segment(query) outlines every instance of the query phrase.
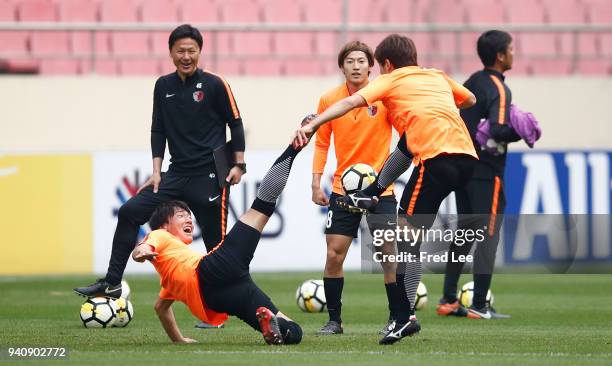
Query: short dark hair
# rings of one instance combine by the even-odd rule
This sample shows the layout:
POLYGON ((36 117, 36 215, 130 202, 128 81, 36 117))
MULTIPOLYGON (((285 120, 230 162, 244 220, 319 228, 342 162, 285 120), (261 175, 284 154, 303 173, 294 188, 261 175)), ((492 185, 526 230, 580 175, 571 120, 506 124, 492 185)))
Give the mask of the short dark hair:
POLYGON ((184 210, 190 212, 188 205, 184 201, 172 200, 170 201, 161 203, 157 206, 152 215, 149 221, 149 225, 152 230, 156 230, 165 224, 169 223, 170 220, 177 210, 184 210))
POLYGON ((478 39, 477 44, 477 52, 481 61, 485 67, 490 67, 494 65, 496 61, 498 53, 506 53, 508 46, 512 41, 512 38, 510 34, 504 31, 496 30, 489 30, 481 35, 478 39))
POLYGON ((414 42, 408 37, 397 34, 391 34, 383 39, 376 48, 374 55, 378 63, 382 65, 387 58, 395 68, 398 68, 408 66, 418 66, 417 59, 417 51, 414 42))
POLYGON ((355 51, 359 51, 364 52, 367 58, 370 67, 374 66, 374 58, 372 49, 366 44, 360 41, 351 41, 346 44, 340 51, 338 55, 338 66, 342 69, 345 58, 352 52, 355 51))
POLYGON ((203 38, 199 30, 189 24, 182 24, 173 30, 170 35, 168 41, 169 49, 171 50, 176 41, 180 39, 186 38, 190 38, 195 40, 201 51, 203 44, 203 38))

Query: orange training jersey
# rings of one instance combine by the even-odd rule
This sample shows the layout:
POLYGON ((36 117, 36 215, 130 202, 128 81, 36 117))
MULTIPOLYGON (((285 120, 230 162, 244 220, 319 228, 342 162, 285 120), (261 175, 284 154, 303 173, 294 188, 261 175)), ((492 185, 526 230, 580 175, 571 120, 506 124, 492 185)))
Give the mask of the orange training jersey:
MULTIPOLYGON (((345 169, 356 163, 364 163, 373 167, 375 171, 379 172, 390 151, 390 146, 392 131, 387 110, 381 102, 373 104, 369 107, 358 108, 337 119, 331 121, 323 125, 317 130, 316 137, 315 152, 313 162, 313 173, 322 174, 326 163, 328 150, 332 133, 334 137, 334 145, 337 162, 337 167, 334 175, 333 192, 342 195, 344 194, 340 178, 345 169)), ((320 99, 318 109, 319 114, 336 102, 350 95, 346 84, 342 84, 324 94, 320 99)), ((393 194, 393 184, 382 194, 387 195, 393 194)), ((393 123, 396 130, 401 131, 398 124, 393 123)))
POLYGON ((464 102, 470 95, 469 90, 451 79, 442 71, 434 69, 427 69, 416 66, 409 66, 396 69, 391 73, 381 75, 357 92, 370 105, 378 101, 382 101, 395 123, 400 123, 406 134, 408 147, 414 155, 416 160, 424 160, 432 158, 442 153, 465 154, 478 158, 468 131, 458 112, 457 106, 464 102))
POLYGON ((215 312, 207 307, 201 296, 198 277, 196 270, 203 255, 196 252, 176 237, 165 230, 161 229, 150 232, 144 242, 152 247, 159 255, 151 262, 160 276, 160 283, 162 288, 158 296, 162 299, 181 301, 187 305, 192 314, 202 321, 215 325, 223 323, 227 318, 227 314, 215 312))

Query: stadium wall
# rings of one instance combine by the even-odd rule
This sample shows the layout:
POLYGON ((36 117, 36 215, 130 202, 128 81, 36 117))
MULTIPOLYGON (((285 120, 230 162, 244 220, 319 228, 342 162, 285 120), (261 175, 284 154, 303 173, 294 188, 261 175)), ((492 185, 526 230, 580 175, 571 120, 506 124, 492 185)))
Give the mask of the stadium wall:
MULTIPOLYGON (((0 229, 6 234, 0 266, 0 274, 47 274, 105 272, 118 208, 150 174, 149 129, 153 79, 55 78, 3 77, 1 81, 0 96, 4 102, 0 130, 0 229)), ((507 181, 508 211, 514 213, 586 213, 605 214, 608 220, 584 250, 584 259, 612 260, 610 242, 610 169, 612 137, 609 131, 610 117, 605 110, 612 97, 612 79, 559 78, 555 79, 509 79, 517 105, 536 114, 545 133, 536 150, 526 152, 523 143, 515 144, 508 160, 507 181)), ((265 172, 301 116, 315 109, 318 95, 338 82, 337 78, 305 79, 236 79, 230 80, 248 129, 248 152, 249 172, 242 183, 232 190, 229 225, 248 207, 265 172)), ((297 160, 289 185, 279 204, 279 214, 270 222, 252 266, 254 270, 301 270, 322 268, 325 254, 323 234, 325 211, 310 202, 310 166, 313 154, 310 149, 297 160)), ((559 253, 559 243, 537 243, 535 240, 510 243, 498 257, 508 263, 546 262, 559 253)), ((347 260, 347 268, 358 269, 361 263, 359 244, 355 242, 347 260)), ((150 272, 152 267, 129 262, 127 273, 150 272)), ((327 169, 323 184, 330 188, 331 169, 327 169)), ((195 244, 196 250, 204 250, 199 239, 195 244)), ((452 201, 444 208, 452 213, 452 201)), ((334 166, 331 152, 328 167, 334 166)), ((402 182, 395 191, 401 192, 402 182)))

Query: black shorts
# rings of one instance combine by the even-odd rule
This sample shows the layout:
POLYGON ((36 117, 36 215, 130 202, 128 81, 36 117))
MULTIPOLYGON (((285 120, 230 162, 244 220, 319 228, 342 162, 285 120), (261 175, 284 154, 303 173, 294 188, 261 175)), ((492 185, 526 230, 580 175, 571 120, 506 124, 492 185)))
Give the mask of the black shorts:
MULTIPOLYGON (((336 204, 336 199, 341 196, 333 192, 330 197, 330 203, 326 219, 326 225, 325 234, 333 234, 349 236, 355 238, 357 237, 360 223, 362 217, 362 213, 352 213, 340 207, 336 204)), ((396 221, 397 201, 393 195, 381 197, 379 203, 367 218, 368 223, 370 230, 379 229, 395 229, 396 225, 396 221)))
POLYGON ((421 162, 414 170, 405 188, 399 205, 398 214, 407 218, 409 223, 416 228, 430 228, 434 221, 441 203, 452 191, 456 191, 465 187, 471 178, 477 160, 469 155, 459 154, 443 154, 421 162))
POLYGON ((202 293, 207 306, 214 311, 226 313, 237 317, 244 321, 256 330, 260 330, 255 314, 258 307, 263 306, 269 309, 276 314, 278 310, 267 295, 253 282, 249 272, 249 266, 261 236, 260 232, 238 220, 226 237, 226 239, 201 260, 197 270, 202 293))

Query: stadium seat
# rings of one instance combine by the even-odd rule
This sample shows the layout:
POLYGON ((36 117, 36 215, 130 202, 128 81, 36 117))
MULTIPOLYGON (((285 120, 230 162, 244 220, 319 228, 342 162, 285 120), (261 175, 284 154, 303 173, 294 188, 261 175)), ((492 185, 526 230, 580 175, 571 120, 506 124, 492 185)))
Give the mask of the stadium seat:
POLYGON ((0 31, 0 55, 4 54, 7 55, 24 55, 28 53, 30 49, 29 36, 29 32, 21 31, 0 31))
MULTIPOLYGON (((455 72, 465 77, 465 81, 472 74, 477 71, 481 70, 484 68, 480 60, 476 55, 471 57, 466 57, 461 60, 460 68, 461 69, 455 72)), ((457 81, 463 82, 464 79, 457 79, 457 81)))
POLYGON ((532 74, 540 76, 563 75, 567 75, 571 73, 571 61, 567 59, 554 58, 552 59, 534 59, 529 62, 532 74))
POLYGON ((555 23, 570 24, 580 24, 585 22, 586 18, 586 10, 584 4, 577 0, 566 0, 562 1, 554 0, 542 0, 545 7, 545 12, 550 23, 555 24, 555 23))
POLYGON ((601 46, 601 54, 604 56, 608 57, 612 56, 612 34, 610 33, 604 33, 599 36, 599 42, 601 46))
POLYGON ((311 23, 327 23, 336 24, 342 21, 342 0, 298 0, 298 3, 302 4, 304 8, 306 22, 311 23))
POLYGON ((179 2, 179 8, 180 20, 185 23, 197 23, 220 22, 221 18, 221 14, 214 0, 183 0, 179 2))
POLYGON ((284 75, 285 73, 284 67, 282 61, 275 59, 254 59, 252 60, 248 60, 243 62, 243 66, 244 76, 275 76, 284 75))
POLYGON ((70 47, 69 32, 41 31, 36 31, 31 33, 30 41, 31 45, 31 52, 33 56, 48 55, 68 55, 70 52, 70 47))
MULTIPOLYGON (((175 72, 176 68, 172 62, 173 61, 169 58, 159 58, 161 59, 156 59, 157 65, 158 63, 157 69, 159 73, 159 75, 164 75, 175 72)), ((201 68, 202 64, 200 64, 201 68)))
POLYGON ((583 59, 578 61, 577 68, 577 73, 587 75, 612 75, 612 62, 609 60, 599 59, 591 60, 587 59, 583 59))
POLYGON ((499 2, 490 0, 463 0, 464 6, 466 10, 466 22, 473 24, 499 24, 505 22, 505 8, 499 2))
POLYGON ((459 47, 460 52, 462 55, 466 55, 473 56, 477 57, 477 41, 481 34, 482 33, 476 32, 462 32, 460 38, 461 43, 459 47))
POLYGON ((20 21, 57 21, 58 19, 57 9, 52 0, 22 0, 17 3, 17 19, 20 21))
MULTIPOLYGON (((431 39, 432 45, 431 51, 438 55, 453 56, 461 53, 461 49, 457 48, 461 46, 457 44, 457 36, 461 37, 460 34, 454 33, 438 32, 431 35, 431 39)), ((415 42, 416 45, 416 39, 415 42)))
POLYGON ((274 34, 273 40, 274 38, 275 53, 281 55, 310 55, 313 51, 313 33, 297 32, 283 32, 274 34))
POLYGON ((348 7, 348 23, 364 23, 368 24, 377 23, 382 23, 386 14, 385 7, 387 3, 376 0, 352 0, 348 7))
POLYGON ((148 55, 150 52, 150 47, 149 32, 111 32, 111 48, 114 55, 148 55))
POLYGON ((514 36, 515 43, 514 44, 516 53, 520 55, 550 56, 558 54, 558 43, 556 34, 552 33, 521 33, 514 36))
POLYGON ((14 74, 35 74, 39 73, 39 64, 37 60, 33 60, 16 59, 14 60, 8 59, 5 65, 7 73, 14 74))
POLYGON ((103 22, 138 22, 140 17, 139 16, 138 7, 136 2, 132 0, 105 0, 100 3, 100 20, 103 22))
POLYGON ((269 23, 298 23, 302 22, 304 17, 302 4, 295 0, 259 0, 263 11, 263 21, 269 23))
POLYGON ((432 3, 429 12, 429 18, 430 22, 438 24, 464 24, 467 20, 466 11, 462 4, 461 0, 439 0, 432 3))
POLYGON ((219 74, 225 77, 227 75, 243 75, 244 71, 242 67, 242 63, 239 60, 225 59, 217 62, 210 70, 215 73, 219 74))
POLYGON ((542 4, 531 0, 503 0, 502 3, 506 9, 508 23, 513 24, 539 24, 544 23, 545 19, 544 10, 542 4))
POLYGON ((415 23, 417 18, 419 18, 415 15, 418 11, 414 8, 416 7, 412 1, 383 0, 382 0, 379 0, 381 6, 384 10, 383 15, 383 19, 390 23, 415 23))
POLYGON ((159 65, 157 61, 153 59, 124 59, 119 62, 120 75, 159 75, 159 65))
POLYGON ((321 73, 320 63, 315 60, 307 59, 301 59, 297 60, 285 60, 285 69, 286 75, 295 76, 311 76, 320 75, 321 73))
POLYGON ((320 55, 335 55, 338 51, 336 41, 336 36, 334 33, 322 32, 316 32, 314 35, 314 39, 315 41, 314 46, 315 54, 320 55))
POLYGON ((600 24, 612 24, 612 2, 605 0, 589 0, 587 5, 588 11, 588 18, 591 23, 600 24))
POLYGON ((12 1, 10 0, 0 0, 0 21, 16 21, 17 17, 17 14, 16 9, 12 1))
POLYGON ((39 63, 39 73, 47 75, 74 75, 81 74, 80 64, 78 60, 70 59, 62 59, 58 60, 54 59, 42 59, 39 63))
POLYGON ((179 12, 177 6, 173 0, 149 0, 141 2, 140 6, 140 11, 142 22, 162 22, 177 23, 179 19, 179 12))
POLYGON ((59 20, 65 22, 97 22, 99 15, 97 6, 95 2, 91 0, 62 0, 57 3, 58 6, 59 20))
POLYGON ((257 23, 262 21, 262 11, 257 3, 253 0, 225 0, 220 3, 221 20, 222 18, 225 23, 257 23))
POLYGON ((271 52, 271 34, 267 32, 236 32, 232 33, 233 43, 233 50, 232 54, 243 55, 269 55, 271 52))
POLYGON ((564 33, 559 35, 560 53, 565 56, 572 56, 575 54, 574 43, 577 36, 577 51, 580 56, 595 56, 600 54, 599 38, 597 34, 593 33, 579 33, 576 35, 572 33, 564 33))
MULTIPOLYGON (((95 69, 93 70, 87 67, 87 72, 91 72, 95 74, 100 75, 106 76, 115 75, 119 74, 119 70, 118 68, 117 61, 113 59, 96 59, 94 63, 95 69)), ((89 62, 85 61, 82 65, 89 65, 89 62)))

